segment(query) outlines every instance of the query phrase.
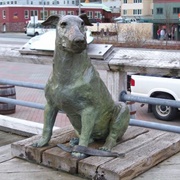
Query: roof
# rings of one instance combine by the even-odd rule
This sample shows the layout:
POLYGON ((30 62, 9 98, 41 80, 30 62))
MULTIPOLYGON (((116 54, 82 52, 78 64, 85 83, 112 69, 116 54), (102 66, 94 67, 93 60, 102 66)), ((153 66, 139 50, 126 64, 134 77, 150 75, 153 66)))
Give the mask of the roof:
POLYGON ((81 3, 82 6, 87 7, 96 7, 104 9, 103 10, 111 12, 111 9, 103 4, 97 3, 81 3))

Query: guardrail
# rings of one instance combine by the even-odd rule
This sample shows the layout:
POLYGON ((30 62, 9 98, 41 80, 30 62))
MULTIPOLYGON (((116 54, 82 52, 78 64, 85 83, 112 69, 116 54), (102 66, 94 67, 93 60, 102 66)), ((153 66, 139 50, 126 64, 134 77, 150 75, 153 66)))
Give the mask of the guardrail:
MULTIPOLYGON (((146 98, 135 96, 129 95, 124 91, 123 90, 120 94, 120 100, 123 101, 131 101, 147 103, 153 104, 166 105, 176 107, 180 107, 180 102, 175 102, 172 100, 163 99, 155 98, 146 98)), ((143 127, 155 129, 160 130, 177 133, 180 133, 180 127, 164 124, 157 123, 134 119, 130 119, 130 121, 129 125, 143 127)), ((37 103, 30 102, 19 100, 2 97, 0 97, 0 102, 18 105, 34 108, 44 110, 45 105, 37 103)), ((17 81, 5 79, 0 79, 0 84, 6 84, 18 86, 23 87, 32 88, 37 89, 44 90, 45 86, 44 84, 38 84, 26 82, 17 81)), ((64 112, 60 111, 58 112, 62 113, 64 112)))

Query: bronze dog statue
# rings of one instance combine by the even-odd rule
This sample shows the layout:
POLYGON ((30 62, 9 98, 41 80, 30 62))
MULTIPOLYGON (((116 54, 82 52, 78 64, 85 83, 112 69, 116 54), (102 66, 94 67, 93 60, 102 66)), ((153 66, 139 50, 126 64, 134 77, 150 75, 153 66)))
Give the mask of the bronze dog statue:
MULTIPOLYGON (((55 16, 51 16, 42 24, 44 25, 57 24, 56 37, 56 43, 53 61, 53 71, 47 83, 45 90, 45 94, 47 102, 44 113, 44 125, 42 137, 34 146, 41 147, 47 144, 51 137, 56 116, 59 110, 61 110, 65 112, 74 128, 76 133, 80 140, 76 142, 81 146, 87 147, 89 143, 95 140, 105 140, 105 145, 100 149, 105 150, 111 150, 112 147, 116 145, 117 139, 123 136, 128 126, 130 117, 128 108, 124 103, 120 103, 115 104, 107 88, 99 76, 98 72, 96 71, 88 57, 86 47, 87 47, 85 29, 85 25, 91 25, 88 20, 87 16, 83 14, 84 15, 78 16, 68 15, 63 17, 55 16)), ((81 157, 85 154, 73 152, 73 155, 77 157, 81 157)))

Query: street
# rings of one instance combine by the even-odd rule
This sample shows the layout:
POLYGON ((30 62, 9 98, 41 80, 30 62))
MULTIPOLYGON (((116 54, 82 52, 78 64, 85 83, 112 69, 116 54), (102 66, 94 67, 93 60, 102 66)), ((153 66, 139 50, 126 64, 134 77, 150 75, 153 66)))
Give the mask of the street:
POLYGON ((1 44, 8 45, 17 45, 17 47, 20 47, 26 43, 31 37, 28 36, 24 33, 0 33, 0 44, 3 45, 1 44))

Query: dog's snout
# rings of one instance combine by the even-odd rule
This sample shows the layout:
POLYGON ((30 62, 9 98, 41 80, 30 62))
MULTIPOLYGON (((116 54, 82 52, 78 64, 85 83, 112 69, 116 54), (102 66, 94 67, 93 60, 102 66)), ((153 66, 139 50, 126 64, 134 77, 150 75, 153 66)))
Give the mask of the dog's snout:
POLYGON ((85 42, 85 38, 81 37, 77 37, 74 39, 74 43, 77 45, 81 45, 80 46, 85 44, 86 40, 85 42))

